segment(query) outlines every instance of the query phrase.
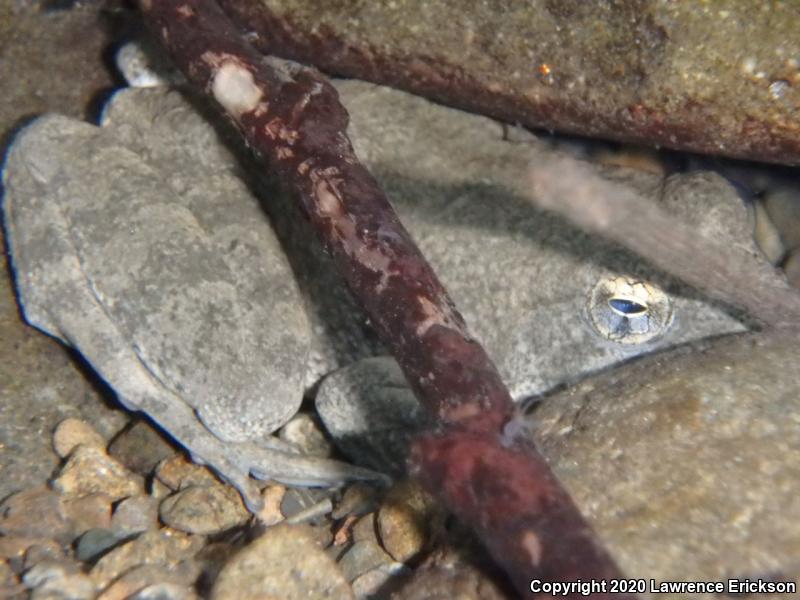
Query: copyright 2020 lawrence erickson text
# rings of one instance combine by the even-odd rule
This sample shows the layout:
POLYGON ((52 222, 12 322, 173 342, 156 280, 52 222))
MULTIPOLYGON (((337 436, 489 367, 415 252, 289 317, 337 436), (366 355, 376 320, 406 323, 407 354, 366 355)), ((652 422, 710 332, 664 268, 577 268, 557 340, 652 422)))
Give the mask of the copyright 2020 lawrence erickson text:
POLYGON ((722 581, 657 581, 653 579, 637 579, 579 580, 568 582, 553 582, 536 579, 530 580, 530 592, 558 597, 577 594, 584 596, 600 593, 620 593, 637 594, 646 593, 699 594, 703 593, 748 595, 753 594, 796 593, 797 583, 793 581, 779 581, 760 579, 736 579, 732 578, 722 581))

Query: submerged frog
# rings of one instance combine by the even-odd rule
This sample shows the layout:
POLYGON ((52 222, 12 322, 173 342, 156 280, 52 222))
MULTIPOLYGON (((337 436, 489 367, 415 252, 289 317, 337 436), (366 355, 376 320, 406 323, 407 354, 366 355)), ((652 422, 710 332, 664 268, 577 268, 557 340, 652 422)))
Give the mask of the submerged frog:
MULTIPOLYGON (((155 88, 123 90, 109 102, 99 127, 55 115, 43 116, 21 132, 10 151, 5 168, 5 222, 19 296, 27 321, 77 349, 118 394, 125 407, 144 412, 189 450, 195 459, 208 464, 240 490, 251 509, 259 506, 259 494, 249 475, 302 485, 328 485, 352 478, 380 478, 379 473, 335 461, 301 456, 271 435, 297 412, 302 400, 326 374, 353 365, 366 370, 383 351, 302 220, 294 218, 286 198, 272 190, 263 198, 273 216, 272 225, 253 193, 261 182, 245 179, 220 127, 213 126, 198 100, 173 89, 155 88)), ((576 230, 558 218, 535 210, 525 199, 525 168, 548 150, 540 143, 513 144, 503 140, 499 123, 443 107, 404 93, 360 82, 337 84, 352 117, 351 132, 357 153, 385 187, 400 216, 445 283, 471 328, 496 360, 516 399, 520 400, 640 354, 703 337, 741 330, 745 327, 732 316, 657 273, 629 253, 576 230)), ((751 245, 749 215, 731 187, 713 175, 682 176, 665 183, 651 175, 615 170, 606 174, 691 213, 692 219, 739 244, 751 245), (699 206, 689 197, 704 186, 715 192, 701 196, 713 204, 699 206)))

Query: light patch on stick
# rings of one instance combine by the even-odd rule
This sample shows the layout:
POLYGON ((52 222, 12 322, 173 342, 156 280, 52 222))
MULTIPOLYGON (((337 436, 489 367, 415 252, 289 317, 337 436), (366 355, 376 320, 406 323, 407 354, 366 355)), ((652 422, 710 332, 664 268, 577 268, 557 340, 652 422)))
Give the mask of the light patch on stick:
POLYGON ((225 62, 219 67, 214 76, 211 89, 214 98, 230 113, 237 118, 243 114, 257 108, 262 98, 262 92, 255 83, 252 73, 247 69, 237 62, 229 60, 225 62))

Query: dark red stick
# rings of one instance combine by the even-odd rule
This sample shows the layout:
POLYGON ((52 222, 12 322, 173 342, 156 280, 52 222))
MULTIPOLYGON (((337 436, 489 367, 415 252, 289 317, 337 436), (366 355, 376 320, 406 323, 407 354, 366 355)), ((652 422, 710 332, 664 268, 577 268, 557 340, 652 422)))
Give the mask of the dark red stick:
POLYGON ((298 197, 313 226, 382 339, 400 363, 415 392, 439 424, 439 432, 422 436, 413 447, 412 468, 426 485, 456 514, 473 525, 522 594, 528 592, 530 579, 566 581, 620 577, 618 570, 538 453, 524 442, 502 435, 514 411, 512 400, 496 369, 480 345, 472 339, 448 295, 399 220, 381 189, 355 156, 346 132, 348 117, 334 88, 315 70, 258 55, 239 35, 213 0, 141 0, 143 15, 189 80, 211 95, 240 129, 250 145, 268 159, 271 168, 298 197))

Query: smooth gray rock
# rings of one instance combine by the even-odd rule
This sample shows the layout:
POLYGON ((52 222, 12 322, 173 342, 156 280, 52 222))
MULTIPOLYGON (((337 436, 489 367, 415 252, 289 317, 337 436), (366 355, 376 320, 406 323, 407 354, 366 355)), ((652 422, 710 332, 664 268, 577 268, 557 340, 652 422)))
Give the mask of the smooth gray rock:
MULTIPOLYGON (((800 384, 797 370, 800 342, 796 335, 749 334, 705 342, 653 356, 588 380, 544 400, 530 417, 522 420, 533 439, 628 577, 672 581, 726 581, 729 577, 798 582, 800 574, 800 384)), ((654 598, 682 598, 686 595, 658 594, 654 598)))

